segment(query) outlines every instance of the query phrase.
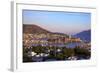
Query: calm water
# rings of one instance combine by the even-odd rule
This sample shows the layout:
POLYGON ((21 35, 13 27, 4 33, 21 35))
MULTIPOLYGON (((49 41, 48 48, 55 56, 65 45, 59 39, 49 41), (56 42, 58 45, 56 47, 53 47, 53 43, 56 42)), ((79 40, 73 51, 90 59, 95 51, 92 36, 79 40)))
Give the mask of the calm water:
POLYGON ((76 46, 80 46, 82 44, 79 42, 71 42, 73 43, 63 44, 53 44, 52 46, 64 47, 71 48, 75 48, 76 46))
POLYGON ((77 46, 80 46, 82 44, 80 43, 76 42, 78 43, 75 42, 73 43, 66 44, 68 45, 65 47, 69 48, 73 48, 77 46))
MULTIPOLYGON (((70 42, 72 43, 64 44, 50 44, 49 47, 50 45, 53 46, 62 47, 73 48, 77 46, 79 46, 83 43, 77 42, 70 42)), ((33 46, 37 46, 39 45, 33 44, 33 46)), ((45 45, 43 46, 49 46, 47 45, 43 44, 45 45)))

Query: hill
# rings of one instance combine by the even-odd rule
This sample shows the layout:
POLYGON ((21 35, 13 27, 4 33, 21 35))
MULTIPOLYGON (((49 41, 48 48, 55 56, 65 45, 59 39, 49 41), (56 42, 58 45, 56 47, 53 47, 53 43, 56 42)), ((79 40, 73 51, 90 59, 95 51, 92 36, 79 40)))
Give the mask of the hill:
POLYGON ((85 30, 87 31, 83 31, 74 35, 74 37, 79 38, 84 41, 89 42, 91 42, 91 30, 85 30))
POLYGON ((39 26, 32 24, 23 24, 23 33, 33 34, 38 33, 51 33, 51 32, 47 30, 42 28, 39 26))

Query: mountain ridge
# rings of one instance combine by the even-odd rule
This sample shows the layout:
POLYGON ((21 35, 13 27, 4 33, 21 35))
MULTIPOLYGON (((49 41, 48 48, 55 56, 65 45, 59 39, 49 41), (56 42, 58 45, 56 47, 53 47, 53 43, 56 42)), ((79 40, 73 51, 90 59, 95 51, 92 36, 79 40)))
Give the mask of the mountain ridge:
POLYGON ((33 24, 23 24, 23 33, 32 34, 41 33, 48 34, 46 33, 53 34, 66 35, 68 35, 63 33, 57 32, 53 32, 46 30, 48 29, 43 28, 40 26, 33 24))
POLYGON ((45 29, 44 29, 41 27, 34 24, 23 24, 23 33, 25 33, 34 34, 38 32, 39 33, 51 33, 51 32, 45 29))
POLYGON ((90 30, 86 30, 78 33, 74 35, 74 37, 79 38, 84 41, 89 42, 91 42, 91 30, 89 29, 90 30))

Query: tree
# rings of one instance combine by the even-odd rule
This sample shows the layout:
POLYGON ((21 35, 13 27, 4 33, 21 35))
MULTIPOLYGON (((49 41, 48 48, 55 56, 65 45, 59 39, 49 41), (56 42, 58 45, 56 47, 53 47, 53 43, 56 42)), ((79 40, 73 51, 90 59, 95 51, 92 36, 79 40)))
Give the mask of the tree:
POLYGON ((75 47, 74 49, 76 57, 77 56, 82 56, 87 57, 91 55, 91 54, 88 49, 81 48, 79 47, 75 47))
POLYGON ((63 51, 65 57, 69 57, 74 56, 75 53, 73 49, 64 48, 63 51))
POLYGON ((64 58, 64 54, 63 53, 59 53, 56 55, 56 59, 63 60, 64 58))

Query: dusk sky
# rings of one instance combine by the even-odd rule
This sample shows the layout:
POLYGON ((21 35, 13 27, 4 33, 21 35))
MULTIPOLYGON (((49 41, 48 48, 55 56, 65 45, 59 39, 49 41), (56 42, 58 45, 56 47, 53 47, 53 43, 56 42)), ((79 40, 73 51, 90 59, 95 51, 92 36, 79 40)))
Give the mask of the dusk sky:
POLYGON ((43 28, 52 32, 56 32, 65 33, 71 35, 78 33, 82 31, 91 29, 91 15, 90 13, 86 13, 72 12, 60 12, 46 11, 41 11, 27 10, 23 10, 22 19, 23 20, 23 24, 34 24, 39 26, 43 28))

